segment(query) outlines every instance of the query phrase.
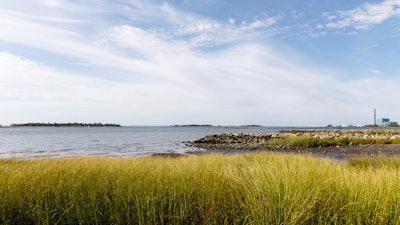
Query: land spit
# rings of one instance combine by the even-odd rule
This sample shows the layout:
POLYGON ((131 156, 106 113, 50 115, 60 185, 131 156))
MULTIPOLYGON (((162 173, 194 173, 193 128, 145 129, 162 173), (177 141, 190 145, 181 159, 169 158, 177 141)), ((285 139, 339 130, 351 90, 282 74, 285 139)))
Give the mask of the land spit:
POLYGON ((188 142, 187 145, 208 151, 231 154, 234 153, 242 153, 252 151, 269 151, 293 153, 302 153, 325 157, 333 158, 337 160, 342 160, 351 157, 376 156, 395 157, 400 157, 400 130, 292 130, 290 131, 280 131, 275 133, 259 134, 227 134, 209 135, 192 142, 188 142))

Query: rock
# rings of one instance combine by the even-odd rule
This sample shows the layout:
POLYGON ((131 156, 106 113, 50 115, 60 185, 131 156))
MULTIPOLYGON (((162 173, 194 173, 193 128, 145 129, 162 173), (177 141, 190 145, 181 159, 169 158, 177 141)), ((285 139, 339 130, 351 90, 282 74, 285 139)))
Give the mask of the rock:
POLYGON ((390 137, 391 140, 400 139, 400 135, 394 135, 390 137))

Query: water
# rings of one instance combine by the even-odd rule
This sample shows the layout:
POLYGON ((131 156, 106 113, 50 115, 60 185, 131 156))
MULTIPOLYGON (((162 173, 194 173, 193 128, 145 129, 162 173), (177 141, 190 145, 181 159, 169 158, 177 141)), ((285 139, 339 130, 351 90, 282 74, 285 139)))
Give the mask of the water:
POLYGON ((119 127, 101 128, 0 128, 0 158, 10 158, 61 157, 88 156, 96 155, 105 156, 137 157, 150 155, 156 153, 185 153, 200 150, 195 148, 187 146, 182 142, 193 141, 209 134, 234 133, 269 133, 284 129, 294 129, 292 128, 273 128, 261 127, 239 128, 209 127, 119 127))

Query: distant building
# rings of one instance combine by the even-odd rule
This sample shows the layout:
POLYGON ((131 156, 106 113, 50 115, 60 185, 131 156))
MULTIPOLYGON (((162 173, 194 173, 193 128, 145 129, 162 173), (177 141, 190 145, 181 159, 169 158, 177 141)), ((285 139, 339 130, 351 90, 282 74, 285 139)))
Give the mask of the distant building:
POLYGON ((388 118, 380 118, 376 120, 376 125, 379 126, 398 126, 398 123, 396 122, 390 121, 390 119, 388 118))
POLYGON ((379 126, 388 126, 390 122, 390 119, 388 118, 379 118, 378 120, 377 118, 376 124, 379 126))

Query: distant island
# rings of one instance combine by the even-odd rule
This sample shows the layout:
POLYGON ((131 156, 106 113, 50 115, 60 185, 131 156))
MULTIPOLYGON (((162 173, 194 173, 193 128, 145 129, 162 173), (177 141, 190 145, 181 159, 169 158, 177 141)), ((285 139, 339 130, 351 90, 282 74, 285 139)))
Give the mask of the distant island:
POLYGON ((16 124, 12 124, 9 126, 8 127, 32 127, 121 127, 121 125, 119 124, 113 124, 105 123, 107 124, 99 123, 80 123, 74 122, 76 123, 26 123, 16 124))

